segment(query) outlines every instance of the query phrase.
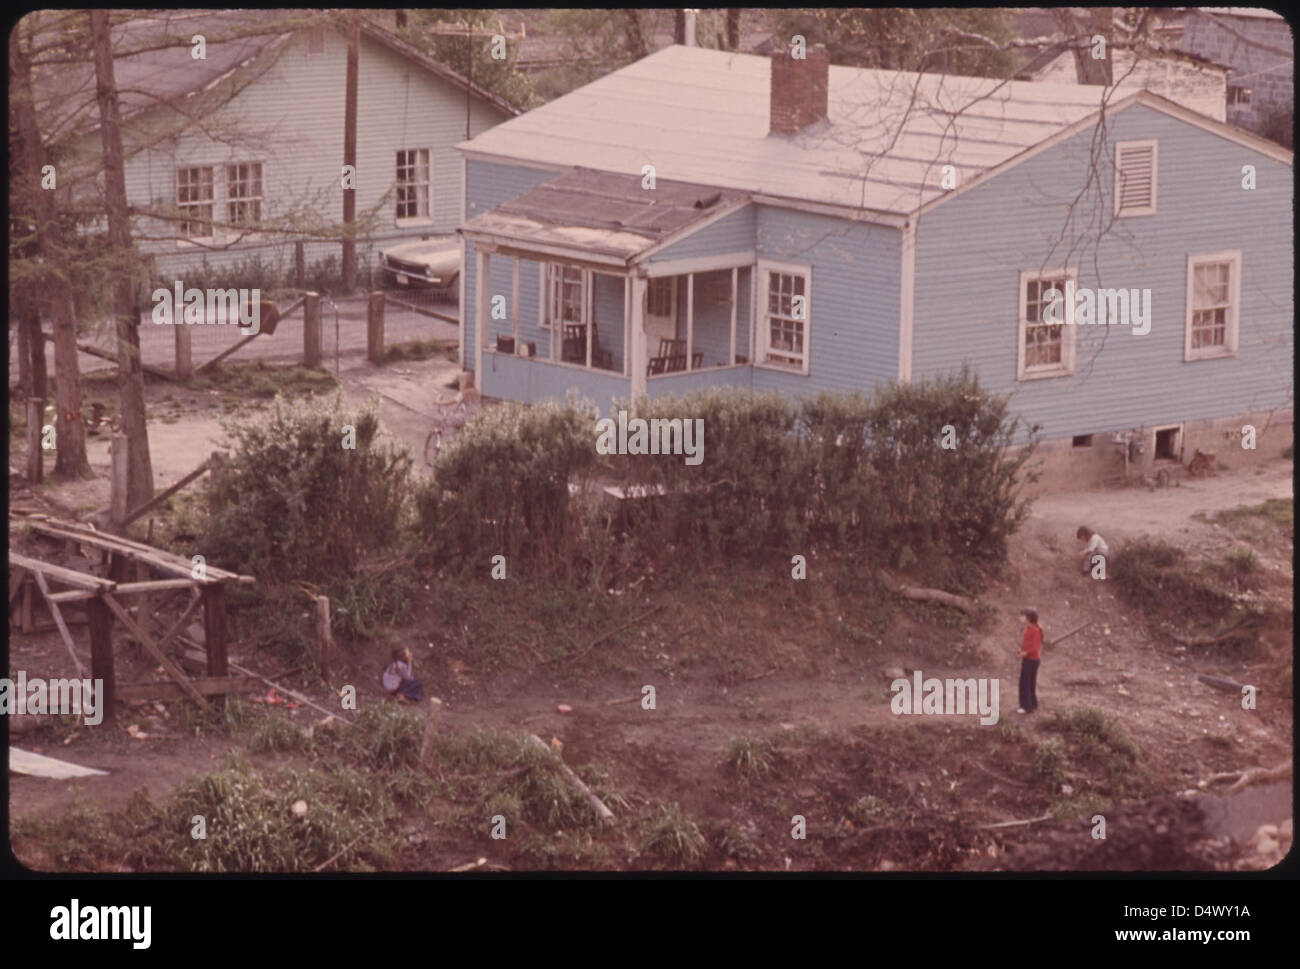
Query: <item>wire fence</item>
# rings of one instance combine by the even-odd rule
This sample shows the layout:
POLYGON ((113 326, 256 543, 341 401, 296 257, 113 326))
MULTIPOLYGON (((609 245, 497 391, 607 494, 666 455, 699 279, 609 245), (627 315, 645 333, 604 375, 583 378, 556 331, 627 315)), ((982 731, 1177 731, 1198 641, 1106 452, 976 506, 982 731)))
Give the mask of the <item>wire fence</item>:
MULTIPOLYGON (((384 319, 385 346, 412 341, 453 340, 458 338, 458 307, 452 302, 440 301, 418 290, 406 290, 388 295, 401 302, 386 300, 384 319), (430 311, 444 318, 432 318, 430 311)), ((321 296, 322 334, 322 366, 331 371, 366 355, 368 294, 345 297, 321 296)), ((291 365, 302 362, 304 350, 304 310, 300 307, 278 322, 273 333, 262 333, 221 362, 260 360, 279 365, 291 365)), ((237 326, 223 323, 187 324, 191 332, 191 356, 195 370, 231 348, 248 334, 237 326)), ((173 326, 155 323, 149 313, 141 314, 140 335, 142 365, 171 373, 175 366, 175 335, 173 326)), ((112 356, 116 351, 111 326, 107 323, 88 328, 78 341, 97 347, 112 356)), ((83 371, 115 366, 112 360, 83 353, 78 357, 83 371)), ((12 385, 18 381, 18 363, 13 326, 10 330, 9 378, 12 385)), ((53 374, 53 345, 47 340, 47 369, 53 374)), ((283 299, 279 304, 287 309, 295 300, 283 299)))

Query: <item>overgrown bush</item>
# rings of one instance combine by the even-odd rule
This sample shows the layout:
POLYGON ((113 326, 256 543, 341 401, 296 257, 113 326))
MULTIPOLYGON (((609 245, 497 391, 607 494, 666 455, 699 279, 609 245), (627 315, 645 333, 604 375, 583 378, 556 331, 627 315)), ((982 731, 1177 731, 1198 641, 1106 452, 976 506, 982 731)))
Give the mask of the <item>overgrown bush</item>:
POLYGON ((491 555, 505 555, 508 564, 526 558, 558 570, 567 570, 573 560, 577 536, 575 503, 571 501, 570 483, 578 483, 595 462, 594 408, 571 398, 565 406, 547 403, 530 406, 512 403, 480 410, 438 455, 432 481, 417 498, 421 523, 426 531, 437 534, 442 550, 486 569, 491 555))
POLYGON ((666 428, 670 443, 684 440, 685 422, 703 420, 702 461, 688 465, 683 454, 596 455, 597 413, 589 404, 508 405, 483 411, 463 428, 437 461, 434 478, 419 497, 421 527, 439 536, 443 548, 486 568, 491 555, 521 556, 545 569, 579 571, 596 584, 610 583, 635 563, 667 558, 675 563, 823 547, 860 551, 891 567, 916 567, 944 582, 970 583, 968 564, 999 559, 1028 509, 1017 489, 1034 475, 1025 468, 1034 444, 1035 428, 1022 441, 1005 399, 988 395, 968 371, 945 379, 885 388, 874 397, 828 393, 802 401, 780 394, 723 388, 614 406, 666 428), (644 496, 621 501, 616 508, 594 501, 586 485, 595 478, 644 496))
POLYGON ((373 409, 346 410, 337 396, 331 400, 275 401, 267 413, 251 421, 227 420, 224 425, 234 444, 231 459, 208 486, 215 506, 198 545, 212 564, 257 576, 259 583, 249 593, 265 608, 257 624, 258 640, 279 629, 274 639, 290 643, 295 658, 311 625, 300 615, 309 603, 301 591, 308 587, 335 600, 338 628, 345 633, 366 633, 377 619, 391 620, 404 616, 415 580, 401 568, 400 542, 407 503, 411 460, 406 450, 381 441, 379 420, 373 409))

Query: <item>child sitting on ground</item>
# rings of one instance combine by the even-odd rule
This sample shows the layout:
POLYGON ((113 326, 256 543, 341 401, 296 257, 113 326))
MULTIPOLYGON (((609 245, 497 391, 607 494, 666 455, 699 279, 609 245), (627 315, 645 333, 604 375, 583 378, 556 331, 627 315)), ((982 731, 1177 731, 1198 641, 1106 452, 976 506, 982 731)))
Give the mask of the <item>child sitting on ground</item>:
POLYGON ((1077 531, 1076 536, 1079 540, 1087 542, 1085 548, 1079 553, 1080 569, 1082 573, 1086 575, 1091 574, 1094 567, 1094 556, 1100 555, 1104 559, 1108 557, 1109 551, 1108 546, 1102 537, 1086 526, 1080 526, 1077 531))
POLYGON ((409 702, 419 702, 423 696, 423 689, 421 681, 413 676, 413 659, 409 648, 401 647, 392 650, 393 661, 382 675, 382 684, 385 691, 401 700, 409 702))

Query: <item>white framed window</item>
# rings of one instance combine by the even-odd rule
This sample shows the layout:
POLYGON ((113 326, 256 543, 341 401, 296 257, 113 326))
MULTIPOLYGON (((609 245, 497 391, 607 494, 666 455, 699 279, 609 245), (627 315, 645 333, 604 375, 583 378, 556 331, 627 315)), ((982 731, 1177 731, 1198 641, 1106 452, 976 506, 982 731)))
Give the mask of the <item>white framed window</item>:
POLYGON ((186 166, 177 169, 177 206, 183 217, 179 225, 179 234, 186 239, 208 239, 214 236, 213 220, 214 216, 214 171, 212 166, 186 166))
POLYGON ((426 148, 400 150, 396 151, 396 204, 395 215, 398 225, 432 221, 431 205, 430 150, 426 148))
POLYGON ((540 326, 548 328, 555 323, 584 325, 591 317, 590 295, 591 291, 589 272, 579 267, 565 264, 547 263, 546 268, 544 315, 540 326))
POLYGON ((663 317, 675 316, 675 310, 676 278, 671 276, 651 278, 647 286, 647 315, 663 317))
POLYGON ((1020 275, 1017 379, 1024 380, 1067 375, 1074 371, 1074 307, 1067 297, 1067 282, 1077 283, 1077 274, 1073 267, 1053 270, 1022 271, 1020 275))
POLYGON ((1236 250, 1209 254, 1189 255, 1187 284, 1184 359, 1188 361, 1235 355, 1238 347, 1238 327, 1240 307, 1241 252, 1236 250))
POLYGON ((1115 214, 1120 217, 1150 215, 1156 212, 1158 154, 1156 140, 1116 142, 1115 151, 1115 214))
POLYGON ((247 162, 226 165, 226 196, 227 222, 235 230, 257 224, 262 218, 263 183, 262 178, 262 162, 247 162))
POLYGON ((758 266, 758 311, 756 315, 758 363, 805 374, 809 372, 809 354, 811 311, 811 266, 784 264, 760 260, 758 266))
POLYGON ((1233 86, 1228 88, 1228 103, 1230 106, 1246 108, 1251 107, 1252 97, 1252 89, 1248 87, 1233 86))

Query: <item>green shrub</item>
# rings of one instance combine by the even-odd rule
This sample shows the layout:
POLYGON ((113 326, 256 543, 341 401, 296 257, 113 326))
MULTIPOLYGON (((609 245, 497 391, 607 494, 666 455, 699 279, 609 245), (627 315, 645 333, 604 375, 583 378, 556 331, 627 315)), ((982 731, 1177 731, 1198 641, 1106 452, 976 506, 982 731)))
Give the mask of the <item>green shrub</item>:
POLYGON ((491 555, 505 555, 508 564, 528 559, 550 569, 569 570, 577 544, 576 512, 569 485, 595 465, 594 408, 570 398, 565 406, 549 403, 530 406, 512 403, 480 409, 438 454, 432 482, 422 489, 417 498, 422 529, 436 535, 443 555, 486 568, 491 555))
POLYGON ((275 401, 267 413, 252 421, 232 420, 224 424, 234 443, 234 451, 223 472, 208 485, 221 510, 210 516, 200 546, 212 564, 253 574, 261 580, 250 594, 264 603, 276 602, 276 589, 282 590, 276 612, 283 620, 286 603, 295 617, 299 611, 291 602, 306 583, 343 602, 343 629, 364 630, 375 617, 392 618, 402 615, 413 585, 394 549, 400 546, 412 462, 405 449, 379 442, 380 423, 373 409, 346 410, 337 396, 331 401, 275 401), (355 448, 344 448, 346 426, 355 429, 355 448))

